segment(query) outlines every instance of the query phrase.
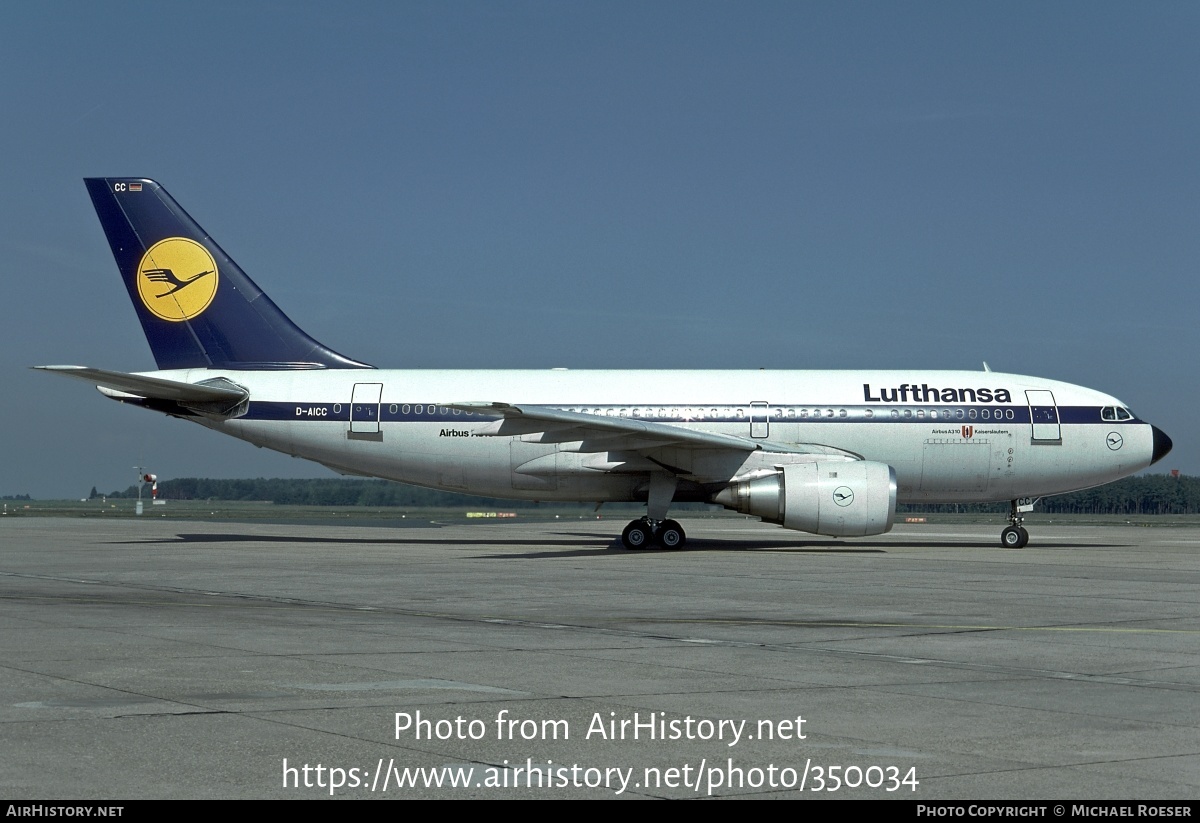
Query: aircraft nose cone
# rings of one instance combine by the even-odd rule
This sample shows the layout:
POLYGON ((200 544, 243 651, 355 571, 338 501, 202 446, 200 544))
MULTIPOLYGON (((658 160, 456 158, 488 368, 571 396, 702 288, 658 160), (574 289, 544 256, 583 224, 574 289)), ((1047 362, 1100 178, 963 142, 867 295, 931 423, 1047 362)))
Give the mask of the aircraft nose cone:
POLYGON ((1173 444, 1172 439, 1156 426, 1152 426, 1153 440, 1152 464, 1157 462, 1171 451, 1173 444))

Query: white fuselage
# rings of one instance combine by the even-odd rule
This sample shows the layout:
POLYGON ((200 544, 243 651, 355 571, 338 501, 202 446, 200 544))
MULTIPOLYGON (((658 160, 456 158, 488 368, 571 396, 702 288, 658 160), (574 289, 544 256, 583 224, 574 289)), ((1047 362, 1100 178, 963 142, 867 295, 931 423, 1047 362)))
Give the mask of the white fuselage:
POLYGON ((484 433, 495 418, 448 407, 446 403, 503 402, 659 423, 753 439, 762 443, 761 451, 673 447, 657 450, 654 458, 683 472, 687 480, 711 487, 777 464, 773 443, 817 453, 843 453, 894 467, 900 502, 998 501, 1060 493, 1101 484, 1133 473, 1152 463, 1153 427, 1128 413, 1121 401, 1097 391, 1052 380, 990 372, 940 371, 475 371, 383 370, 251 371, 195 369, 146 373, 190 384, 221 376, 249 390, 249 405, 244 416, 228 420, 197 418, 202 424, 261 446, 315 461, 343 472, 478 495, 544 500, 631 501, 646 475, 624 469, 623 456, 532 436, 489 436, 484 433))

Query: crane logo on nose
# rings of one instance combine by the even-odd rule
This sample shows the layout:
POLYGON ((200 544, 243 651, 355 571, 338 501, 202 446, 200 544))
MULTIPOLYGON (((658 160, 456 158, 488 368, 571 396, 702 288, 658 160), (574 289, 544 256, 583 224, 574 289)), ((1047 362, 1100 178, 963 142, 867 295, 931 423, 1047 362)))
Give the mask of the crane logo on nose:
POLYGON ((173 322, 188 320, 203 313, 215 298, 218 282, 217 266, 212 256, 204 246, 190 239, 176 237, 163 240, 153 245, 144 255, 138 267, 137 286, 140 299, 149 311, 161 319, 173 322))

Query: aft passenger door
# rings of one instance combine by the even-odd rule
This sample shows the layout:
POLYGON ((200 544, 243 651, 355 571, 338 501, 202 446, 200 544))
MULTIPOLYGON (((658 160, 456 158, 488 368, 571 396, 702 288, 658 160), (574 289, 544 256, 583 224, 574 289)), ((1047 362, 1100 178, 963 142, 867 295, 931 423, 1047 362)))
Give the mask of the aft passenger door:
POLYGON ((353 439, 381 439, 380 418, 380 409, 382 389, 382 383, 355 383, 353 389, 350 410, 350 425, 348 436, 353 439))

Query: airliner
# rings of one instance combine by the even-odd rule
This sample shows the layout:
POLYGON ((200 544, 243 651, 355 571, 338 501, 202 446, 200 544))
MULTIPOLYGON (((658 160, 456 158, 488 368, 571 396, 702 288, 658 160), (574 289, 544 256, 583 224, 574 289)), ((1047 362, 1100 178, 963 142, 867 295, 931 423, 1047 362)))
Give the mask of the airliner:
POLYGON ((566 369, 497 371, 386 370, 340 355, 298 328, 157 182, 144 178, 91 178, 84 180, 158 368, 135 373, 62 365, 34 367, 90 382, 109 398, 196 423, 260 446, 317 462, 336 471, 468 494, 544 501, 645 502, 646 514, 625 526, 621 539, 627 549, 684 547, 685 531, 668 513, 673 502, 711 502, 799 532, 838 537, 876 536, 892 529, 898 503, 1010 502, 1007 527, 1001 532, 1001 546, 1021 549, 1030 537, 1022 522, 1039 497, 1101 485, 1144 469, 1170 452, 1172 440, 1111 395, 1065 382, 984 371, 579 371, 566 369))

